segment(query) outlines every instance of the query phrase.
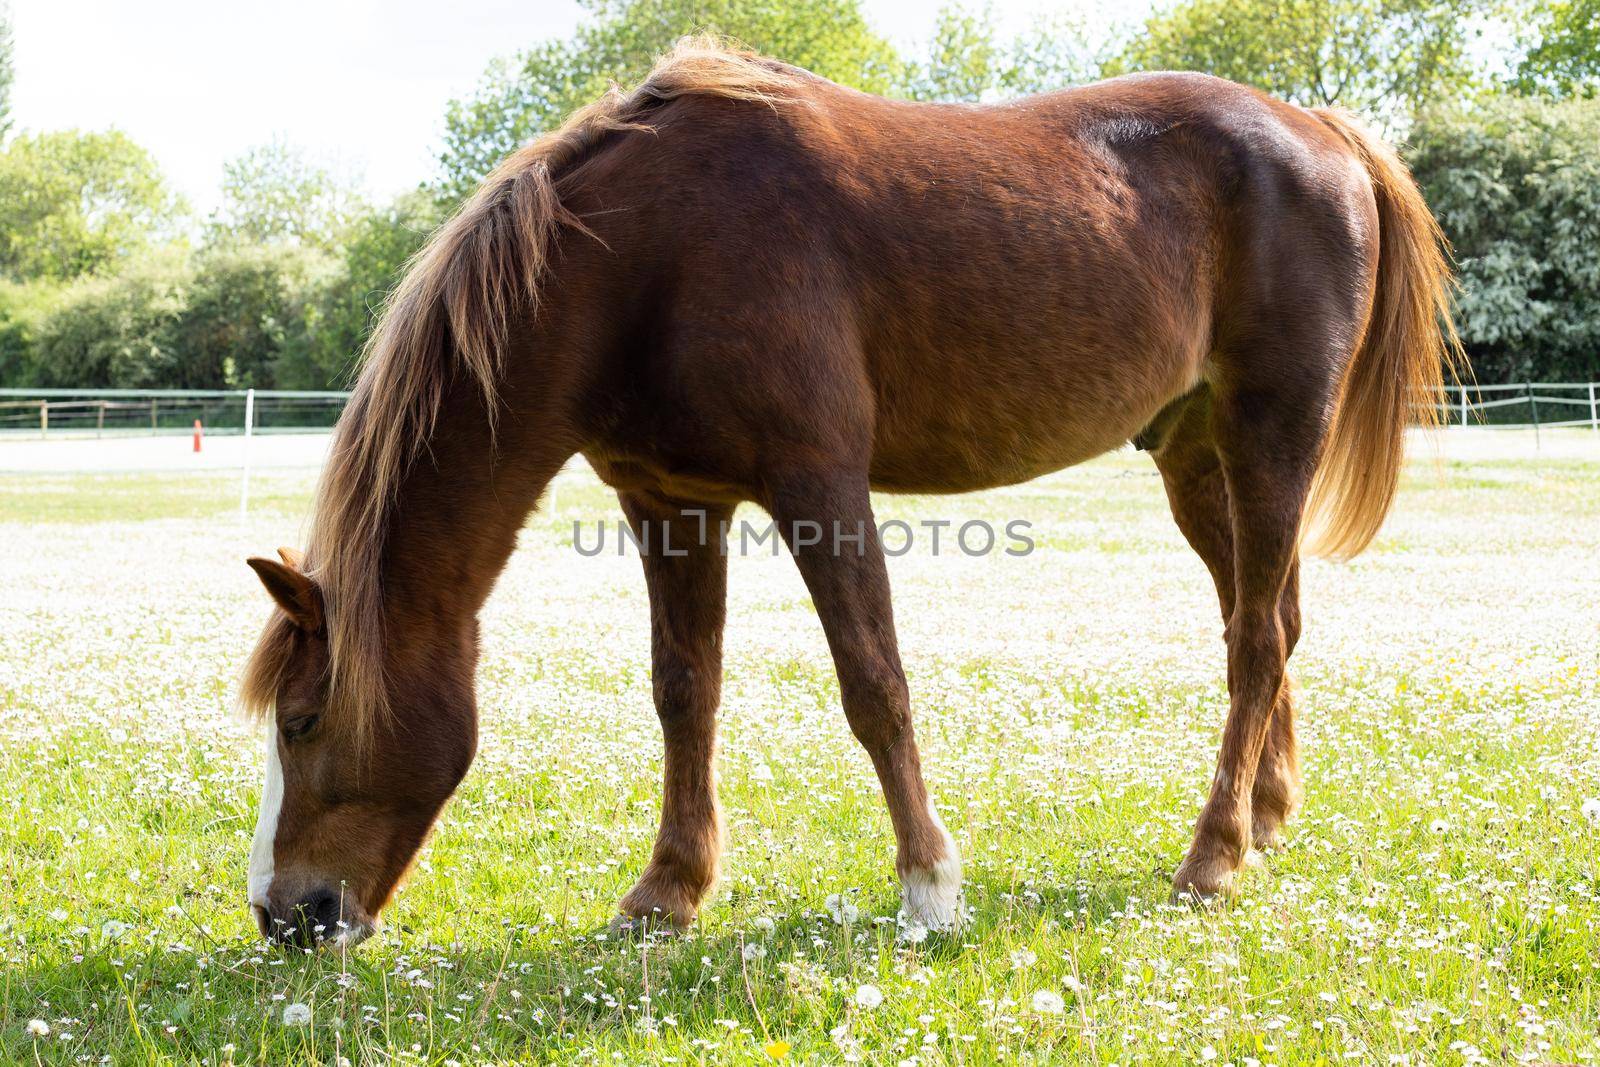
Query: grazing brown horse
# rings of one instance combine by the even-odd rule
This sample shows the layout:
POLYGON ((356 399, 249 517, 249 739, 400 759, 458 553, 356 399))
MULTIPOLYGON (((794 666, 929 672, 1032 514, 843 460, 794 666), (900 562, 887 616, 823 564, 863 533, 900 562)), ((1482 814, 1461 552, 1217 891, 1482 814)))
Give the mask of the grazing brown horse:
MULTIPOLYGON (((939 930, 959 922, 960 859, 924 784, 868 491, 961 492, 1022 481, 1133 442, 1152 453, 1180 528, 1213 574, 1224 615, 1230 704, 1216 772, 1174 891, 1203 899, 1229 891, 1252 846, 1270 844, 1302 796, 1285 664, 1300 631, 1297 573, 1301 548, 1348 556, 1373 538, 1394 495, 1411 400, 1438 387, 1454 352, 1441 238, 1412 179, 1392 152, 1342 115, 1290 106, 1229 82, 1187 73, 1137 76, 994 106, 914 104, 866 96, 778 63, 689 40, 629 93, 614 92, 506 160, 415 260, 376 332, 322 480, 307 555, 250 561, 278 605, 248 665, 242 699, 271 717, 267 785, 251 863, 250 898, 265 933, 293 940, 368 933, 475 754, 477 615, 548 481, 579 452, 613 488, 634 528, 715 526, 748 500, 776 519, 813 597, 836 665, 845 717, 877 769, 894 829, 907 918, 939 930), (858 543, 795 538, 800 522, 866 533, 858 543)), ((653 856, 621 912, 686 925, 715 880, 721 836, 713 773, 727 560, 711 538, 642 560, 651 601, 654 699, 665 736, 664 806, 653 856)))

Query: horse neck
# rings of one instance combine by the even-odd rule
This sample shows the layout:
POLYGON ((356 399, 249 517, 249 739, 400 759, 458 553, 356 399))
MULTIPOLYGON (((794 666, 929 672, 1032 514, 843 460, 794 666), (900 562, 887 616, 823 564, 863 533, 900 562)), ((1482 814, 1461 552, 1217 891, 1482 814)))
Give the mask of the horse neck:
POLYGON ((554 375, 539 372, 557 365, 556 357, 524 336, 507 351, 506 365, 513 370, 502 388, 493 429, 481 391, 460 378, 448 390, 432 436, 401 483, 385 537, 383 580, 386 635, 396 667, 408 661, 424 673, 437 669, 439 654, 458 652, 475 659, 477 615, 515 547, 518 534, 550 481, 577 450, 576 436, 562 398, 570 395, 554 375))

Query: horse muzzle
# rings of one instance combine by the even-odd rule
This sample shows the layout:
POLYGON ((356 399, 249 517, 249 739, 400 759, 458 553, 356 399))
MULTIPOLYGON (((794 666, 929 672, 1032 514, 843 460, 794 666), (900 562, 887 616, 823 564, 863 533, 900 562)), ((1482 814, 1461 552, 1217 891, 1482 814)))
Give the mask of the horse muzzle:
POLYGON ((324 946, 353 947, 375 932, 377 921, 348 896, 326 888, 316 888, 291 901, 251 905, 257 926, 264 938, 281 945, 310 949, 324 946))

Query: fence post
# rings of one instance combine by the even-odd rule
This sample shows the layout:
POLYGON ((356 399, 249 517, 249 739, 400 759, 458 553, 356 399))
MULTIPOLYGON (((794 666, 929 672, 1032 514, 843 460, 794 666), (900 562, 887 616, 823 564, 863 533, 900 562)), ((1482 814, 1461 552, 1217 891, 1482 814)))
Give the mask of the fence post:
POLYGON ((1592 381, 1588 383, 1588 396, 1591 415, 1591 429, 1600 433, 1600 408, 1597 404, 1596 383, 1592 381))
POLYGON ((151 431, 153 436, 156 434, 158 425, 157 410, 158 398, 151 397, 150 420, 151 431))
POLYGON ((48 413, 49 404, 48 400, 41 400, 40 405, 40 427, 42 436, 47 435, 49 426, 48 413))
POLYGON ((250 446, 253 433, 255 389, 246 389, 242 464, 243 468, 241 490, 240 513, 241 522, 246 518, 249 498, 250 472, 250 446))
POLYGON ((1459 386, 1461 393, 1461 426, 1465 428, 1468 424, 1468 397, 1467 386, 1463 384, 1459 386))
POLYGON ((97 410, 97 440, 103 436, 103 431, 107 401, 100 400, 97 410))
POLYGON ((1536 401, 1533 394, 1531 382, 1525 381, 1525 394, 1530 405, 1530 410, 1536 438, 1536 452, 1541 446, 1541 430, 1536 401))

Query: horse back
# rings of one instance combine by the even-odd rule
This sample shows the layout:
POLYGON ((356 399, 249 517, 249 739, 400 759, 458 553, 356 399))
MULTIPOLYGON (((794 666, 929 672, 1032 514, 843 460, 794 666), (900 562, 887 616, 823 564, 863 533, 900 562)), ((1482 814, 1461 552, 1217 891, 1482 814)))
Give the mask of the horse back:
POLYGON ((884 100, 812 79, 799 99, 769 105, 685 96, 664 106, 651 134, 628 134, 585 165, 580 212, 634 275, 640 299, 616 388, 640 401, 625 414, 657 448, 671 448, 672 424, 711 424, 716 406, 748 418, 753 435, 775 447, 820 445, 870 449, 873 482, 886 490, 957 491, 1025 479, 1096 455, 1132 438, 1167 404, 1204 381, 1242 271, 1265 269, 1260 240, 1293 243, 1304 216, 1340 212, 1335 198, 1313 195, 1334 152, 1310 115, 1234 84, 1196 74, 1131 77, 997 106, 932 105, 884 100))

